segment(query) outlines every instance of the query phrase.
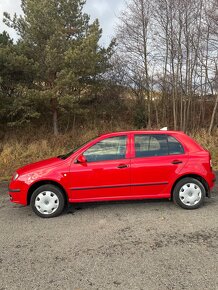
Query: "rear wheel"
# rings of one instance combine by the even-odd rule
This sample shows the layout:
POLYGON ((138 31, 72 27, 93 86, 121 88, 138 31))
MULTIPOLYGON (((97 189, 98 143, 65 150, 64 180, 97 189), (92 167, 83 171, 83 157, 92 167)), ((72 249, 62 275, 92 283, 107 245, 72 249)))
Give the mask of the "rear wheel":
POLYGON ((63 192, 56 186, 48 184, 49 185, 43 185, 36 189, 33 193, 31 197, 30 203, 33 210, 37 215, 44 218, 48 218, 55 217, 61 214, 64 208, 65 202, 65 200, 63 192))
POLYGON ((198 180, 194 178, 189 177, 185 178, 184 178, 177 183, 173 191, 173 199, 176 204, 183 208, 188 209, 195 209, 200 207, 203 203, 205 198, 206 192, 204 187, 202 183, 198 180))

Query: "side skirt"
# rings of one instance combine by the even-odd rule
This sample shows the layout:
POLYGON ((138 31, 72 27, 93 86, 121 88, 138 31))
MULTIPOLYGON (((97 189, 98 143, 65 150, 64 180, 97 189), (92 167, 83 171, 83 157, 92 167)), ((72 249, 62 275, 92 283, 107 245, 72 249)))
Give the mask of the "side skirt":
POLYGON ((108 201, 125 200, 136 200, 153 199, 169 199, 170 197, 170 193, 168 194, 161 194, 149 195, 141 196, 143 195, 136 196, 138 195, 130 196, 122 196, 110 197, 106 197, 88 198, 77 199, 75 198, 69 199, 69 202, 72 203, 92 202, 103 201, 108 201))

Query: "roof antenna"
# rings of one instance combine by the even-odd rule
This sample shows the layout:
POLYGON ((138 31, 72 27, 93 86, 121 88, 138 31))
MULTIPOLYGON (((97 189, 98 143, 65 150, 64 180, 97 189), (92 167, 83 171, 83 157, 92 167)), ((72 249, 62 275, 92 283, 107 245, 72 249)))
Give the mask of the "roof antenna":
POLYGON ((167 131, 169 129, 166 127, 164 127, 159 130, 167 131))

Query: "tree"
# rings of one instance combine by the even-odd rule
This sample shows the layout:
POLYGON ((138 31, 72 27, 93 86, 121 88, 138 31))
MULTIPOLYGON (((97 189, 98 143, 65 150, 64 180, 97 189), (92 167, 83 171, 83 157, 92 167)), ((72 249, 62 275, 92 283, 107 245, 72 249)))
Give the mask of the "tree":
MULTIPOLYGON (((212 2, 212 6, 211 8, 208 12, 209 22, 210 23, 209 28, 211 32, 212 37, 211 42, 212 42, 211 45, 215 51, 216 52, 218 48, 218 2, 215 0, 212 2)), ((217 53, 215 53, 213 59, 213 64, 215 68, 214 71, 215 71, 214 76, 215 74, 213 81, 213 90, 216 97, 215 100, 213 111, 211 117, 208 133, 211 134, 211 132, 213 128, 215 119, 215 115, 217 111, 218 105, 218 57, 217 53)))
POLYGON ((22 0, 22 4, 23 16, 18 17, 15 15, 12 20, 9 14, 4 13, 4 20, 7 25, 15 29, 20 37, 19 42, 23 49, 23 53, 28 59, 33 60, 36 68, 35 83, 40 96, 48 100, 52 114, 54 135, 58 135, 58 114, 62 107, 73 106, 74 98, 79 98, 92 89, 91 83, 98 81, 101 75, 106 71, 108 66, 107 62, 111 52, 112 46, 110 46, 106 49, 99 46, 98 42, 101 36, 101 31, 97 20, 90 24, 90 20, 88 15, 82 12, 85 1, 81 0, 52 0, 48 1, 42 0, 22 0))
POLYGON ((16 123, 22 123, 29 120, 37 115, 32 104, 31 100, 27 98, 25 99, 21 97, 31 85, 33 81, 33 77, 34 67, 33 62, 28 59, 23 54, 21 49, 19 45, 15 45, 12 40, 9 36, 7 32, 3 31, 0 35, 0 97, 1 101, 0 116, 2 124, 7 124, 12 125, 16 122, 16 123))
MULTIPOLYGON (((207 110, 211 111, 212 102, 210 96, 214 97, 216 84, 217 56, 217 0, 156 0, 152 1, 144 0, 131 0, 126 3, 126 8, 121 14, 117 37, 118 42, 117 59, 122 59, 119 63, 120 79, 123 84, 130 87, 140 102, 140 106, 146 114, 148 122, 148 127, 159 125, 159 119, 163 126, 168 126, 185 131, 198 128, 202 123, 209 127, 209 132, 213 126, 218 105, 216 100, 212 112, 212 117, 206 114, 207 110)), ((136 109, 137 116, 141 119, 140 115, 136 109)))
POLYGON ((149 66, 150 54, 149 48, 150 36, 150 22, 151 12, 150 1, 144 0, 132 0, 130 3, 126 4, 126 9, 122 12, 120 18, 119 16, 120 23, 118 27, 117 39, 118 43, 118 51, 123 59, 124 61, 123 67, 125 70, 125 75, 124 84, 129 86, 135 95, 136 97, 136 122, 138 127, 146 126, 151 127, 151 90, 149 66))

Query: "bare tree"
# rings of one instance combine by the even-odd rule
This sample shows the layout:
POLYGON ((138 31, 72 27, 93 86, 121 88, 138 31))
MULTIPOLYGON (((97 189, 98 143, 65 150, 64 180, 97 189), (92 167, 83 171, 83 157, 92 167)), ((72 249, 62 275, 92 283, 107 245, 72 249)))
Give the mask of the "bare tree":
POLYGON ((151 125, 151 96, 149 64, 149 59, 150 23, 151 12, 150 1, 146 0, 134 0, 127 4, 126 2, 126 10, 122 12, 120 18, 119 16, 120 23, 118 27, 117 39, 118 41, 118 48, 121 58, 125 59, 125 73, 126 77, 125 80, 127 85, 131 88, 141 106, 144 104, 144 108, 147 114, 147 124, 149 128, 151 125))
POLYGON ((206 108, 211 109, 211 101, 208 103, 208 95, 214 97, 215 89, 215 78, 217 63, 217 51, 218 47, 217 38, 217 0, 156 0, 152 1, 144 0, 130 0, 126 5, 126 10, 121 13, 117 36, 118 46, 118 58, 122 59, 124 71, 125 84, 131 88, 139 100, 145 101, 149 127, 160 122, 164 125, 170 125, 175 129, 188 130, 192 130, 202 125, 208 126, 210 132, 216 119, 217 107, 217 98, 213 107, 211 118, 206 113, 206 108))
POLYGON ((213 55, 214 56, 213 59, 215 70, 215 76, 213 80, 213 83, 214 93, 216 96, 216 97, 210 123, 209 127, 208 132, 210 135, 214 125, 215 115, 217 111, 218 105, 218 52, 217 54, 218 46, 218 1, 216 0, 212 2, 211 9, 208 14, 210 22, 209 28, 211 31, 212 38, 211 39, 211 46, 214 48, 215 52, 213 55))

